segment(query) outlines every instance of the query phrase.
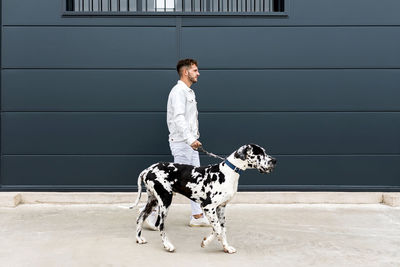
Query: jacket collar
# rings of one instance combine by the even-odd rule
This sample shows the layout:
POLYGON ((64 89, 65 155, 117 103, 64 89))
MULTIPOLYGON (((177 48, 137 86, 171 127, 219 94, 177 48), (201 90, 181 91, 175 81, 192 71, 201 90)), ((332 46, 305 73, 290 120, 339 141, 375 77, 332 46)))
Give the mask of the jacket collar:
POLYGON ((177 84, 178 84, 184 87, 186 91, 187 90, 189 92, 193 92, 193 90, 185 84, 182 80, 178 80, 177 84))

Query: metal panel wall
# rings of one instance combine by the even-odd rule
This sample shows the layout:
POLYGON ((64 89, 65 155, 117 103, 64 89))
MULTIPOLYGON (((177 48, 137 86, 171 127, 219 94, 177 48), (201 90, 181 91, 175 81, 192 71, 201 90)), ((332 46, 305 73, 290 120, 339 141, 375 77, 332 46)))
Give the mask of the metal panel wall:
MULTIPOLYGON (((174 65, 180 57, 193 57, 199 59, 201 76, 195 87, 200 115, 201 140, 208 149, 225 156, 242 144, 253 142, 261 145, 278 158, 279 164, 274 174, 265 176, 250 170, 241 177, 239 190, 381 190, 394 191, 400 189, 400 117, 398 100, 400 96, 400 31, 399 2, 395 0, 339 0, 335 1, 319 0, 289 1, 287 17, 246 17, 242 16, 208 17, 195 16, 181 17, 167 16, 63 17, 62 1, 2 0, 1 79, 1 190, 135 190, 137 173, 155 161, 170 161, 165 115, 167 95, 177 79, 174 65)), ((216 163, 214 159, 201 156, 202 164, 216 163)))

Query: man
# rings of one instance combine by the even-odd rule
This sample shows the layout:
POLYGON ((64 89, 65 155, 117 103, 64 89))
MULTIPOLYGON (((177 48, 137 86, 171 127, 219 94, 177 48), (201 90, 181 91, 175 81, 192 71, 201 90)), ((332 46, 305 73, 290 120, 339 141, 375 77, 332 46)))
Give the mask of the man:
MULTIPOLYGON (((196 83, 200 74, 198 68, 198 64, 196 60, 192 59, 183 59, 178 62, 177 69, 180 79, 172 89, 168 97, 167 112, 167 120, 168 128, 170 133, 169 138, 170 147, 175 163, 192 165, 197 167, 200 166, 199 154, 197 150, 202 144, 198 140, 199 137, 197 104, 194 91, 190 88, 192 84, 196 83)), ((202 210, 199 204, 191 201, 192 214, 189 225, 192 226, 208 226, 209 223, 202 210)))
MULTIPOLYGON (((186 164, 196 166, 200 166, 199 154, 197 150, 202 144, 198 140, 199 137, 197 104, 194 91, 190 88, 192 84, 196 83, 200 74, 198 68, 197 60, 191 59, 183 59, 178 62, 177 67, 177 71, 180 77, 177 83, 171 90, 168 98, 167 109, 167 123, 169 131, 169 142, 171 151, 174 158, 174 163, 186 164)), ((191 201, 192 216, 189 223, 190 226, 208 226, 210 225, 199 204, 191 201)), ((157 217, 157 212, 153 212, 146 221, 150 228, 155 229, 155 224, 157 217)))
MULTIPOLYGON (((190 88, 192 84, 196 83, 200 74, 198 68, 198 64, 196 60, 192 59, 183 59, 178 62, 177 69, 180 79, 172 89, 168 97, 167 112, 167 121, 169 132, 169 139, 170 147, 175 163, 188 164, 196 167, 200 166, 199 154, 197 150, 202 144, 198 140, 199 137, 197 104, 194 91, 190 88)), ((191 202, 192 214, 189 225, 192 226, 208 226, 209 222, 204 215, 200 205, 192 201, 191 202)))

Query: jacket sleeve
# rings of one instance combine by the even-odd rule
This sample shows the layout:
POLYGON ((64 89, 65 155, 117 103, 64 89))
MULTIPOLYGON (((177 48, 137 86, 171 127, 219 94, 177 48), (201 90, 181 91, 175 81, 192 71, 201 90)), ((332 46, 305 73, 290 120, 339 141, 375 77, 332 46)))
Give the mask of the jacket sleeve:
POLYGON ((186 98, 185 93, 181 90, 176 90, 173 92, 171 92, 171 104, 173 108, 173 122, 175 126, 177 131, 182 135, 185 141, 188 145, 191 145, 196 139, 190 132, 189 125, 185 118, 186 102, 186 98))

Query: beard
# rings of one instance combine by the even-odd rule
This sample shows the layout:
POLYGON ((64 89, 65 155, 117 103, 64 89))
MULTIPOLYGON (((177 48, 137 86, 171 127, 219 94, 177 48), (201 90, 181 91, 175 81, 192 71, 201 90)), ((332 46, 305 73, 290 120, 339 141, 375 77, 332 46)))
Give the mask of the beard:
POLYGON ((197 80, 196 76, 191 76, 190 74, 188 75, 189 81, 193 84, 194 84, 198 81, 197 80))

